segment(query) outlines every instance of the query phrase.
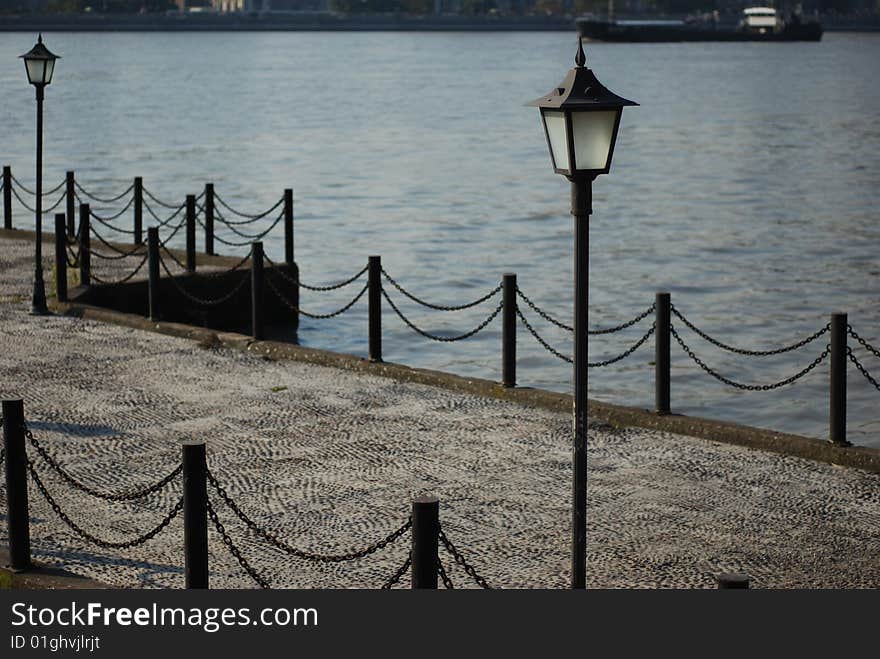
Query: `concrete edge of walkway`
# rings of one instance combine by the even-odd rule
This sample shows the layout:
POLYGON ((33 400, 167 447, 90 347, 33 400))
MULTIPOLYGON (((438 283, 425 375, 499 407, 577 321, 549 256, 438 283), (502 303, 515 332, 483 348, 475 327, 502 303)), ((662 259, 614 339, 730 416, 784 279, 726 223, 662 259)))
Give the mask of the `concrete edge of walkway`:
MULTIPOLYGON (((284 359, 349 370, 407 382, 412 382, 559 412, 571 412, 572 397, 566 394, 531 388, 507 388, 494 381, 464 377, 438 371, 385 362, 372 362, 364 358, 274 341, 257 341, 246 335, 170 322, 155 322, 143 317, 78 303, 58 303, 54 301, 49 305, 57 312, 65 315, 190 339, 207 346, 216 345, 260 355, 270 359, 284 359)), ((644 428, 748 447, 822 462, 880 473, 880 449, 859 446, 841 447, 828 441, 725 422, 675 414, 659 415, 649 410, 590 400, 589 413, 594 418, 613 425, 644 428)))
POLYGON ((44 565, 36 561, 31 569, 20 572, 14 571, 6 567, 10 564, 8 547, 0 545, 0 580, 5 588, 33 590, 107 589, 113 589, 113 586, 73 573, 65 569, 44 565))

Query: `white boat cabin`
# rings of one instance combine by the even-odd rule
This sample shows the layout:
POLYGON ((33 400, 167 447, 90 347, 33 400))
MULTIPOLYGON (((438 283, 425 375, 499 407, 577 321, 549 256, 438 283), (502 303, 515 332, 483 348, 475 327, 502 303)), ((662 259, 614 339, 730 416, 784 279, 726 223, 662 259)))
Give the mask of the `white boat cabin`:
POLYGON ((743 18, 741 22, 742 29, 752 32, 757 32, 762 34, 781 30, 783 26, 783 22, 776 9, 771 7, 751 7, 743 10, 743 18))

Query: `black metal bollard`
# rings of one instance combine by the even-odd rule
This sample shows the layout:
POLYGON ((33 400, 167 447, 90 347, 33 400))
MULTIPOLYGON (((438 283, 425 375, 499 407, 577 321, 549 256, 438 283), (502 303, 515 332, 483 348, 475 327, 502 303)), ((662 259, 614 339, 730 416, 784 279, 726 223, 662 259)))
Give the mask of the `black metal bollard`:
POLYGON ((204 220, 205 238, 205 253, 209 255, 214 255, 214 216, 215 210, 214 187, 214 183, 206 183, 205 188, 205 216, 204 220))
POLYGON ((186 202, 186 270, 191 273, 196 271, 196 247, 195 243, 196 239, 196 202, 195 195, 186 195, 186 202))
POLYGON ((722 573, 717 578, 717 585, 718 589, 749 589, 750 587, 748 575, 743 573, 722 573))
POLYGON ((90 206, 87 202, 80 205, 80 221, 79 234, 80 254, 79 258, 80 266, 80 285, 85 286, 90 285, 90 206))
POLYGON ((369 360, 376 362, 382 362, 381 310, 381 293, 382 289, 381 274, 381 256, 370 256, 368 260, 368 314, 369 336, 369 360))
POLYGON ((251 267, 251 279, 252 289, 251 293, 252 309, 252 335, 255 340, 262 340, 264 336, 264 263, 263 242, 252 242, 251 267))
POLYGON ((3 202, 4 224, 4 229, 13 229, 12 216, 12 185, 11 168, 8 166, 4 166, 2 171, 3 191, 3 202))
POLYGON ((67 282, 67 226, 65 214, 59 213, 55 215, 55 265, 56 297, 59 302, 66 302, 68 299, 67 282))
POLYGON ((185 588, 190 589, 207 589, 209 577, 208 560, 207 468, 206 459, 206 445, 204 441, 194 440, 186 440, 183 445, 184 508, 185 588))
POLYGON ((159 240, 158 227, 152 227, 147 230, 148 244, 148 312, 150 320, 154 321, 158 321, 160 316, 160 269, 159 240))
POLYGON ((846 414, 847 384, 846 375, 848 355, 847 338, 848 329, 847 314, 843 313, 832 313, 831 318, 831 331, 830 344, 831 348, 830 375, 830 442, 840 446, 851 446, 846 437, 846 414))
POLYGON ((135 177, 133 187, 133 218, 134 244, 139 245, 143 245, 143 181, 142 177, 135 177))
POLYGON ((503 299, 502 346, 502 383, 504 387, 516 387, 516 344, 517 276, 513 273, 504 273, 502 280, 503 299))
POLYGON ((284 223, 285 245, 285 262, 289 265, 294 264, 294 228, 293 189, 284 189, 284 223))
POLYGON ((19 399, 2 401, 5 459, 8 537, 11 568, 15 571, 23 571, 32 567, 30 549, 27 474, 27 459, 25 442, 23 401, 19 399))
POLYGON ((65 177, 66 213, 67 211, 67 232, 69 236, 73 237, 76 232, 75 220, 76 204, 75 179, 75 175, 74 171, 67 171, 65 177))
POLYGON ((439 564, 438 547, 440 526, 439 517, 439 498, 432 496, 422 496, 412 499, 412 542, 411 557, 412 567, 411 571, 412 577, 411 588, 416 589, 437 589, 439 564))
POLYGON ((665 415, 671 413, 670 402, 671 372, 670 342, 671 336, 671 295, 667 292, 657 292, 655 296, 655 410, 657 414, 665 415))

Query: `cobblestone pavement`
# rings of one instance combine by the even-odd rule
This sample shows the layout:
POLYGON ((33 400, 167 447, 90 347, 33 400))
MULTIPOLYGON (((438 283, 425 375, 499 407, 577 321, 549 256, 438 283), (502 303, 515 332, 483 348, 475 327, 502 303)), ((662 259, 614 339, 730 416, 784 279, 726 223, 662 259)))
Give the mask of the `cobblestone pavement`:
MULTIPOLYGON (((30 429, 47 450, 74 475, 102 491, 125 491, 157 481, 178 464, 181 439, 206 439, 210 467, 245 512, 295 546, 320 553, 359 549, 386 535, 406 520, 412 494, 430 492, 440 496, 444 530, 491 585, 511 588, 566 587, 569 563, 570 421, 569 416, 382 378, 200 346, 190 341, 68 318, 28 316, 31 244, 0 239, 0 395, 24 398, 30 429)), ((746 571, 756 587, 877 587, 880 583, 880 476, 683 436, 594 425, 590 435, 590 458, 588 583, 592 587, 712 587, 717 572, 746 571)), ((31 485, 32 542, 36 558, 112 584, 130 587, 182 587, 182 529, 179 517, 158 537, 132 550, 104 550, 82 540, 65 526, 31 485)), ((406 558, 408 535, 373 556, 346 563, 318 564, 291 558, 251 533, 214 497, 215 506, 242 554, 276 587, 378 587, 406 558)), ((181 479, 145 501, 111 504, 74 491, 30 451, 42 479, 72 520, 103 539, 129 539, 151 528, 179 500, 181 479)), ((211 533, 211 585, 249 588, 255 585, 211 533)), ((470 584, 464 572, 447 555, 445 564, 457 587, 470 584)))

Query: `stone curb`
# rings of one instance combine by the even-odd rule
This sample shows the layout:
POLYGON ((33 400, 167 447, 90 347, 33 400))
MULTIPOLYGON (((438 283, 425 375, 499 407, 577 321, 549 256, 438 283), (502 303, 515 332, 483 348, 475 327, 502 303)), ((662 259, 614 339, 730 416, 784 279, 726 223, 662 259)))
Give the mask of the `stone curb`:
POLYGON ((31 570, 20 572, 15 572, 4 566, 9 566, 9 555, 8 548, 0 545, 0 575, 7 583, 11 582, 11 589, 44 590, 95 589, 110 589, 114 587, 101 582, 78 575, 63 569, 43 565, 36 562, 31 570))

